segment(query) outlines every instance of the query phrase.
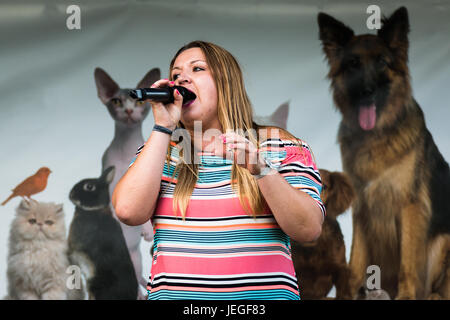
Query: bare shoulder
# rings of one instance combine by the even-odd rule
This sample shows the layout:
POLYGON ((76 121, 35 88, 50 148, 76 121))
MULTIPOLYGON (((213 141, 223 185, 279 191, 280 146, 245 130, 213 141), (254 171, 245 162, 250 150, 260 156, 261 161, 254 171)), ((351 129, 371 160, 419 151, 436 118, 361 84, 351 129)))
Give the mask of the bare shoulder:
POLYGON ((272 139, 289 140, 293 142, 297 142, 301 143, 303 141, 302 140, 296 137, 288 131, 282 128, 274 126, 260 126, 258 129, 258 133, 259 139, 260 141, 264 141, 268 139, 272 139))

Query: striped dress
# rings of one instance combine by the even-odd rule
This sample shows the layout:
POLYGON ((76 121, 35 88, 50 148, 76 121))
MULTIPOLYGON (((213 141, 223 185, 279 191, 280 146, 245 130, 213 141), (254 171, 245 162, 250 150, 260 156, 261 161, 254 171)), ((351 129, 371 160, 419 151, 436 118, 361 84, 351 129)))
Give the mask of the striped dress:
MULTIPOLYGON (((179 159, 179 150, 171 142, 170 155, 170 166, 165 163, 162 176, 160 196, 154 214, 151 218, 154 230, 154 242, 151 273, 148 285, 148 299, 231 300, 243 299, 254 300, 299 300, 300 296, 296 276, 291 257, 290 239, 280 228, 269 209, 255 217, 246 214, 230 184, 232 161, 216 156, 200 152, 199 176, 188 205, 185 219, 174 213, 172 206, 174 188, 177 182, 177 176, 172 177, 176 165, 179 159)), ((261 144, 261 150, 272 162, 280 173, 290 185, 310 195, 325 214, 325 209, 320 198, 321 184, 320 176, 307 144, 302 143, 302 149, 288 140, 270 139, 261 144)), ((137 157, 143 146, 136 153, 137 157)))

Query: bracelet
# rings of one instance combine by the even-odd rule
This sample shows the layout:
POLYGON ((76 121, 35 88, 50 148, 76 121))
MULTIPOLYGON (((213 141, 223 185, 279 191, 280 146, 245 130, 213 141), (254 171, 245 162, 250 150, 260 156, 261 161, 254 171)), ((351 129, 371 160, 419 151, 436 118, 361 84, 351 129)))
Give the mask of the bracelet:
POLYGON ((173 132, 173 131, 163 126, 162 126, 155 124, 153 128, 153 131, 157 131, 160 132, 165 133, 171 136, 173 132))
POLYGON ((273 169, 267 166, 263 168, 262 168, 259 174, 254 174, 253 177, 257 180, 258 180, 263 177, 269 174, 272 170, 273 169))
POLYGON ((262 168, 259 174, 254 174, 253 177, 257 180, 258 180, 263 177, 267 175, 273 170, 277 170, 273 165, 269 159, 265 158, 264 157, 264 161, 266 165, 266 166, 262 168))

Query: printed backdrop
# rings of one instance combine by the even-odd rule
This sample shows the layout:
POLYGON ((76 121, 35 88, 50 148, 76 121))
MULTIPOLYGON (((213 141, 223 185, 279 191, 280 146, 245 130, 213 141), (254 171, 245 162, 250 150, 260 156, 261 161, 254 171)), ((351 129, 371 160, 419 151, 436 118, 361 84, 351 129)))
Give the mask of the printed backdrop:
MULTIPOLYGON (((0 4, 0 155, 0 198, 7 199, 11 189, 42 166, 47 166, 52 170, 46 190, 35 196, 36 200, 64 203, 67 230, 73 215, 74 205, 68 200, 68 194, 73 185, 83 178, 100 176, 101 156, 113 138, 114 124, 106 109, 97 97, 93 74, 95 67, 102 67, 121 87, 134 87, 150 68, 159 67, 166 78, 169 61, 178 48, 192 40, 198 39, 214 42, 229 50, 242 65, 248 92, 257 115, 268 115, 284 102, 290 101, 288 128, 293 134, 307 141, 312 147, 319 167, 331 170, 342 170, 336 136, 340 115, 334 108, 326 74, 328 69, 318 39, 317 12, 323 11, 346 23, 358 33, 375 33, 366 27, 367 7, 372 4, 379 5, 383 14, 389 15, 402 4, 408 7, 411 27, 410 40, 410 66, 414 96, 424 110, 427 125, 445 158, 450 160, 450 92, 449 88, 450 78, 450 1, 322 1, 216 0, 104 1, 30 1, 3 0, 0 4), (66 25, 68 5, 79 5, 81 16, 81 29, 69 30, 66 25)), ((20 199, 16 198, 0 208, 0 297, 5 296, 7 286, 6 275, 9 227, 20 199)), ((339 217, 349 255, 352 235, 351 211, 339 217)), ((145 277, 150 273, 149 243, 142 242, 145 277)), ((143 124, 144 139, 148 138, 154 122, 150 114, 143 124)))

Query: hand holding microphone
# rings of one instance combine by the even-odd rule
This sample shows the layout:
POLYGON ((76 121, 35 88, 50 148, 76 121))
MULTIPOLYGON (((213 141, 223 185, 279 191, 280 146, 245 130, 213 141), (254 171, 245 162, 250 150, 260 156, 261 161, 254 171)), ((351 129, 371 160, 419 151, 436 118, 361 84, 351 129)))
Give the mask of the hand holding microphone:
POLYGON ((183 101, 185 105, 189 101, 193 100, 197 97, 193 92, 181 86, 176 86, 170 87, 171 86, 163 88, 141 88, 129 91, 129 95, 133 98, 139 101, 147 100, 151 100, 156 102, 169 103, 174 103, 174 90, 176 89, 183 97, 183 101))
POLYGON ((174 130, 180 119, 181 113, 182 105, 187 103, 196 99, 196 95, 186 88, 179 86, 175 86, 174 82, 167 79, 162 79, 157 81, 149 88, 140 88, 135 90, 131 90, 129 94, 131 97, 140 101, 147 100, 151 100, 155 124, 174 130))

